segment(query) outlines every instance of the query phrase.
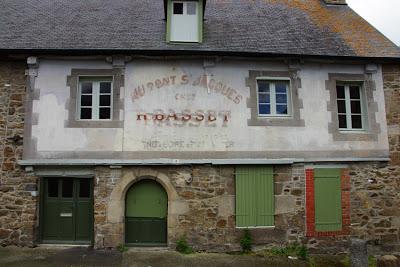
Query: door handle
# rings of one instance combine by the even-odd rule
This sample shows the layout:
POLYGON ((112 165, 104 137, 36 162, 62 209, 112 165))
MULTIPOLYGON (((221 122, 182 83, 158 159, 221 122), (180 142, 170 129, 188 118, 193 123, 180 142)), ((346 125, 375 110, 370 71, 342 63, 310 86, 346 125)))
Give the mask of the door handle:
POLYGON ((72 213, 60 213, 60 217, 72 217, 72 213))

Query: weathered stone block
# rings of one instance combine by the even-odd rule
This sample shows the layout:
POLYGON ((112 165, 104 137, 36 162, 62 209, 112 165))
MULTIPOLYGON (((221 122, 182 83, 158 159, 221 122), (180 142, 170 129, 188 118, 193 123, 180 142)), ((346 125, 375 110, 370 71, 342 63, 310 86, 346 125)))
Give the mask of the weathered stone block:
POLYGON ((0 239, 4 239, 9 237, 12 231, 7 229, 0 229, 0 239))
POLYGON ((400 266, 400 257, 396 257, 395 255, 385 255, 383 256, 378 258, 377 262, 377 266, 380 267, 396 267, 400 266))
POLYGON ((291 213, 295 211, 296 207, 295 202, 295 198, 292 196, 278 195, 280 196, 275 196, 275 214, 280 214, 291 213))

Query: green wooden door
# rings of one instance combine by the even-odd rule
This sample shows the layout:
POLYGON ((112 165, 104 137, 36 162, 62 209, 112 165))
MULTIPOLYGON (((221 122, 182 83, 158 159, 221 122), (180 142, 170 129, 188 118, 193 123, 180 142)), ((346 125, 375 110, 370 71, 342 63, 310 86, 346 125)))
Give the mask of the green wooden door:
POLYGON ((126 197, 126 204, 125 237, 125 241, 127 245, 142 246, 155 246, 166 245, 167 241, 167 207, 168 197, 163 187, 157 182, 150 180, 143 180, 133 185, 128 191, 126 197))
POLYGON ((92 239, 93 215, 92 179, 56 178, 43 178, 41 214, 41 223, 42 241, 46 243, 79 243, 86 244, 91 243, 92 239))

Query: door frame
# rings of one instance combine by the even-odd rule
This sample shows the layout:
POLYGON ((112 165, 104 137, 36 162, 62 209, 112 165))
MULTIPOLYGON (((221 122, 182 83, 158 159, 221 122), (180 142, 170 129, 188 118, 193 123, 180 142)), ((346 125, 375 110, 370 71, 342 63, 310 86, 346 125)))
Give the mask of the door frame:
POLYGON ((139 179, 130 185, 127 189, 124 196, 124 218, 123 216, 124 232, 123 237, 125 246, 130 247, 168 247, 168 228, 169 206, 169 196, 167 191, 163 184, 151 177, 147 176, 140 179, 139 179), (132 187, 141 182, 146 180, 149 181, 153 181, 153 182, 158 184, 164 190, 167 197, 167 199, 166 206, 167 204, 166 210, 167 212, 165 222, 166 220, 165 240, 167 241, 164 243, 127 243, 126 238, 127 229, 127 225, 126 221, 127 219, 126 215, 127 203, 127 194, 132 187))
MULTIPOLYGON (((56 176, 40 176, 39 179, 39 225, 38 229, 39 229, 38 243, 43 244, 62 244, 83 245, 94 245, 94 177, 85 177, 63 176, 62 177, 56 176), (59 180, 63 178, 76 179, 92 179, 90 191, 91 195, 90 199, 92 215, 91 213, 91 226, 90 235, 91 237, 89 241, 82 241, 70 240, 72 241, 64 240, 43 240, 44 226, 44 212, 45 192, 45 188, 44 184, 47 179, 53 179, 51 178, 59 180)), ((75 187, 75 182, 74 185, 75 187)), ((75 213, 75 208, 74 211, 75 213)))

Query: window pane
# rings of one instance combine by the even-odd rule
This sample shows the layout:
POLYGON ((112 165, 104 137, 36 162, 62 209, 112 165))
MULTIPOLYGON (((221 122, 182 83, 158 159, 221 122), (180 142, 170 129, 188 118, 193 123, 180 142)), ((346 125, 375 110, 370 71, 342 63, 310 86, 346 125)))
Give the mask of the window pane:
POLYGON ((276 94, 276 103, 281 104, 287 104, 287 95, 285 94, 276 94))
POLYGON ((81 119, 91 119, 92 117, 92 109, 90 108, 81 108, 80 120, 81 119))
POLYGON ((360 99, 360 90, 358 86, 350 86, 350 98, 353 99, 360 99))
POLYGON ((270 94, 259 94, 259 102, 262 103, 270 103, 270 94))
POLYGON ((260 104, 259 107, 259 114, 263 115, 270 114, 270 105, 268 104, 260 104))
POLYGON ((81 98, 81 106, 92 106, 92 95, 82 95, 81 98))
POLYGON ((268 92, 269 94, 270 90, 270 86, 269 82, 260 80, 257 81, 258 87, 258 91, 261 92, 268 92))
POLYGON ((100 106, 110 106, 111 104, 111 96, 109 95, 100 95, 100 106))
POLYGON ((100 108, 99 117, 99 119, 110 119, 110 108, 100 108))
POLYGON ((285 82, 276 82, 275 85, 275 89, 276 93, 286 93, 287 83, 285 82))
POLYGON ((359 101, 351 101, 351 113, 354 113, 361 114, 361 102, 359 101))
POLYGON ((196 11, 197 3, 195 2, 187 2, 187 14, 190 15, 196 15, 196 11))
POLYGON ((278 105, 277 104, 276 109, 277 114, 288 114, 287 107, 287 105, 278 105))
POLYGON ((79 197, 82 198, 89 198, 90 196, 90 180, 88 179, 80 179, 79 197))
POLYGON ((48 182, 48 189, 47 187, 48 193, 48 197, 58 197, 58 180, 56 179, 49 179, 48 182))
POLYGON ((174 3, 173 6, 173 14, 183 14, 183 3, 174 3))
POLYGON ((353 115, 351 116, 352 120, 352 128, 355 129, 362 129, 362 116, 360 115, 353 115))
POLYGON ((92 83, 90 82, 85 82, 81 83, 81 90, 82 94, 91 94, 92 92, 92 83))
POLYGON ((337 101, 338 107, 338 113, 346 113, 346 107, 345 100, 339 100, 337 101))
POLYGON ((345 95, 344 86, 339 86, 335 87, 337 88, 337 98, 340 99, 344 99, 345 97, 345 95))
POLYGON ((344 128, 348 128, 347 127, 346 115, 340 115, 338 116, 339 122, 339 128, 346 129, 344 128))
POLYGON ((101 82, 100 85, 100 93, 111 93, 111 83, 109 82, 101 82))
POLYGON ((71 179, 63 179, 62 182, 62 197, 67 198, 71 198, 73 195, 73 180, 71 179))

